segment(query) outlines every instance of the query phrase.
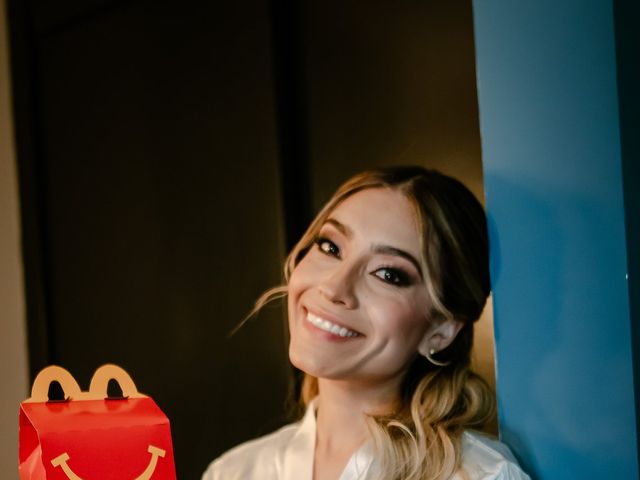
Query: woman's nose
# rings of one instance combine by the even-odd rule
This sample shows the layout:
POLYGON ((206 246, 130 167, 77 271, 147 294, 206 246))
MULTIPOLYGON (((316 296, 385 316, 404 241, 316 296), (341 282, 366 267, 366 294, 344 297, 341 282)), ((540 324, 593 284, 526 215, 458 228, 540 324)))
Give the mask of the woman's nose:
POLYGON ((331 302, 336 304, 340 304, 347 308, 351 309, 356 308, 358 304, 355 290, 357 279, 357 267, 344 261, 342 261, 329 271, 324 273, 326 274, 318 286, 321 295, 331 302))

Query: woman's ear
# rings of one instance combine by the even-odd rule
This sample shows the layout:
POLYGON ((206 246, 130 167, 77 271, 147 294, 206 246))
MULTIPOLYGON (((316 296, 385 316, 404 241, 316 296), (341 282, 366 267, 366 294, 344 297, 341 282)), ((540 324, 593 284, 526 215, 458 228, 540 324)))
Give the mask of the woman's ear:
POLYGON ((452 343, 464 325, 464 323, 458 320, 452 319, 448 319, 436 324, 432 324, 425 334, 418 348, 419 353, 424 356, 427 357, 444 349, 452 343))

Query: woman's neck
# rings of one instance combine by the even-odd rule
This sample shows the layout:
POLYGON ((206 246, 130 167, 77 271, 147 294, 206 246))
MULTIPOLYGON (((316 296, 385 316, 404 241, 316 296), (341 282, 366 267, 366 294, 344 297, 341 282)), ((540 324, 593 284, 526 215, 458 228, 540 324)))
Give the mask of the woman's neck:
MULTIPOLYGON (((369 432, 366 420, 366 415, 377 415, 390 413, 395 410, 398 397, 399 386, 395 383, 382 386, 378 385, 374 387, 350 382, 322 379, 318 379, 319 394, 317 400, 316 463, 315 468, 316 474, 314 478, 325 478, 320 471, 331 466, 327 463, 333 463, 333 470, 341 472, 349 459, 358 448, 369 438, 369 432)), ((336 476, 328 476, 328 478, 339 478, 336 476)))

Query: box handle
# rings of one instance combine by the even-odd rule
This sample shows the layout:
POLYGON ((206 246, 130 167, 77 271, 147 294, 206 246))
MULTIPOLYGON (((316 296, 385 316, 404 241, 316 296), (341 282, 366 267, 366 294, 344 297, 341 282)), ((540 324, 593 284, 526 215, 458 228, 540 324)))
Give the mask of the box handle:
POLYGON ((61 367, 53 365, 45 368, 37 374, 32 387, 31 396, 26 402, 45 402, 49 401, 48 395, 50 386, 53 381, 57 381, 62 388, 66 400, 73 400, 83 397, 83 393, 75 379, 67 370, 61 367))
POLYGON ((97 369, 90 382, 89 393, 94 399, 104 399, 108 397, 107 391, 109 381, 113 379, 119 383, 124 398, 142 398, 146 396, 138 392, 135 384, 130 376, 125 370, 118 366, 113 364, 105 364, 97 369))
POLYGON ((112 364, 105 364, 96 370, 91 380, 89 391, 82 391, 74 377, 65 369, 56 365, 49 366, 40 371, 36 377, 32 387, 31 396, 25 403, 48 402, 49 385, 54 381, 58 382, 62 388, 65 396, 65 400, 103 400, 108 397, 107 390, 109 381, 113 379, 118 382, 125 398, 147 398, 144 394, 138 392, 135 384, 127 372, 119 366, 112 364))

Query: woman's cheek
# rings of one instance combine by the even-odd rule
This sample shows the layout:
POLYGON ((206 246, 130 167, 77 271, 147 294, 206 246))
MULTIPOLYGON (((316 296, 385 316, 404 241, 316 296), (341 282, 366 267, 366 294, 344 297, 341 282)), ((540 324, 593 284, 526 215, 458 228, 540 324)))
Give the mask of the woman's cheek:
POLYGON ((388 329, 392 329, 406 337, 411 337, 416 334, 420 334, 427 321, 426 316, 423 311, 423 308, 419 308, 411 299, 404 299, 399 301, 397 300, 389 302, 385 305, 384 309, 379 311, 378 316, 383 318, 388 329))

